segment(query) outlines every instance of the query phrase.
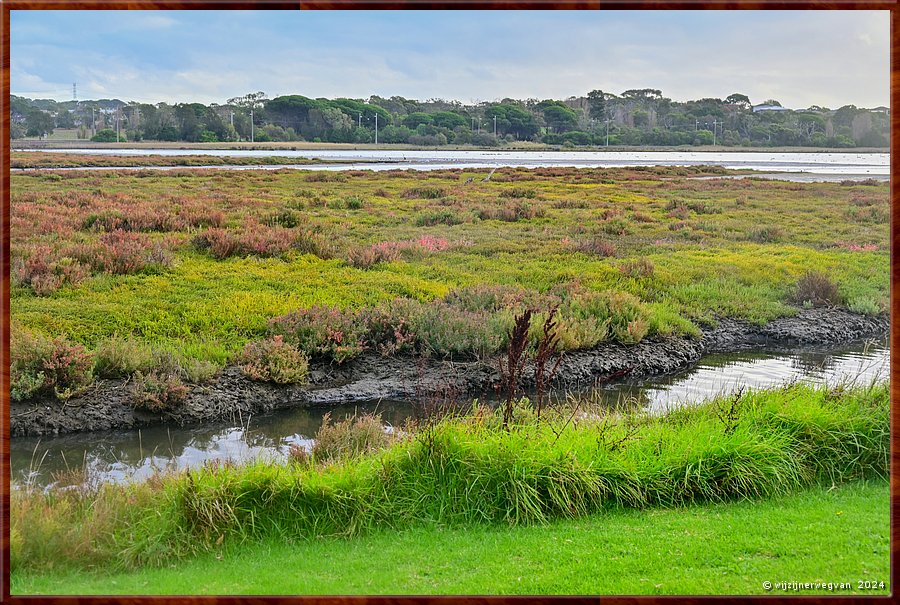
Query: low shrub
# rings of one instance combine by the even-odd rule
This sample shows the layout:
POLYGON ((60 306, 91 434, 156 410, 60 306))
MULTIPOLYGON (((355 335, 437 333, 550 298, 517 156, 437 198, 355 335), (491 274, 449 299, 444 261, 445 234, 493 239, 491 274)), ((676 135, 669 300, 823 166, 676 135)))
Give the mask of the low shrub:
POLYGON ((487 312, 481 311, 468 311, 441 303, 432 303, 421 307, 418 313, 409 318, 411 332, 415 335, 416 342, 419 352, 426 355, 447 358, 455 358, 478 359, 490 356, 506 346, 509 331, 512 326, 512 313, 508 311, 487 312))
POLYGON ((848 309, 856 313, 867 315, 877 315, 886 312, 886 308, 873 297, 860 296, 851 299, 848 303, 848 309))
POLYGON ((704 202, 695 202, 686 204, 688 208, 698 214, 718 214, 722 213, 722 208, 720 207, 707 204, 704 202))
POLYGON ((599 227, 601 231, 607 234, 615 236, 622 236, 631 233, 632 229, 626 220, 619 218, 614 218, 601 222, 599 227))
POLYGON ((460 213, 450 209, 438 209, 420 214, 416 217, 414 222, 416 226, 432 226, 442 224, 450 226, 459 224, 466 222, 464 218, 460 213))
POLYGON ((90 267, 70 257, 60 257, 48 246, 38 246, 30 250, 25 258, 18 257, 14 262, 11 273, 15 283, 22 286, 30 287, 36 296, 48 296, 60 288, 67 285, 72 286, 77 285, 90 275, 90 267))
POLYGON ((220 370, 220 366, 213 362, 207 360, 189 359, 183 359, 181 362, 181 373, 187 381, 193 384, 202 384, 211 380, 220 370))
POLYGON ((10 389, 11 399, 19 401, 45 393, 53 393, 57 398, 66 399, 83 391, 93 380, 92 370, 93 364, 92 357, 81 344, 73 343, 62 337, 51 339, 13 324, 11 328, 10 341, 10 389))
POLYGON ((668 211, 666 217, 676 219, 683 220, 687 219, 691 215, 687 207, 682 205, 678 205, 668 211))
POLYGON ((295 347, 285 342, 283 336, 278 335, 265 340, 248 343, 245 347, 240 357, 241 367, 244 373, 254 380, 272 382, 279 384, 300 384, 306 381, 308 374, 308 359, 306 355, 295 347))
POLYGON ((774 226, 764 226, 752 229, 747 232, 746 239, 758 243, 773 243, 781 241, 786 234, 782 228, 774 226))
POLYGON ((631 214, 631 220, 640 223, 652 223, 657 222, 655 218, 651 215, 640 211, 636 211, 631 214))
POLYGON ((310 182, 346 182, 348 177, 343 173, 339 171, 318 171, 310 173, 305 176, 305 181, 310 182))
POLYGON ((842 241, 836 242, 833 246, 855 252, 871 252, 879 250, 879 244, 859 244, 854 242, 842 241))
POLYGON ((499 194, 500 197, 511 198, 519 198, 534 199, 537 195, 536 190, 528 188, 518 187, 511 188, 502 190, 499 194))
POLYGON ((389 242, 368 246, 352 248, 347 255, 347 262, 352 266, 359 269, 368 269, 379 263, 396 261, 400 259, 401 255, 401 249, 397 246, 388 246, 389 242))
POLYGON ((333 245, 321 234, 311 229, 255 226, 251 224, 244 229, 238 230, 211 228, 195 236, 192 241, 193 245, 198 251, 207 252, 216 259, 221 260, 234 256, 278 257, 292 250, 311 254, 324 258, 330 258, 333 254, 333 245))
POLYGON ((366 414, 359 416, 351 416, 334 423, 329 412, 324 415, 321 426, 315 436, 315 442, 311 452, 315 462, 325 462, 351 458, 385 449, 397 440, 395 434, 386 431, 380 415, 366 414))
POLYGON ((529 291, 519 285, 499 285, 478 284, 453 290, 444 297, 444 302, 465 311, 495 311, 517 307, 523 304, 529 296, 529 291))
POLYGON ((573 350, 591 348, 606 340, 612 339, 628 344, 639 342, 649 332, 649 312, 637 297, 624 292, 594 292, 575 286, 564 293, 564 301, 560 307, 558 316, 560 347, 564 350, 573 350))
POLYGON ((357 210, 363 208, 365 204, 365 200, 359 196, 349 196, 343 199, 343 204, 346 209, 353 210, 357 210))
POLYGON ((414 187, 405 190, 401 193, 401 197, 408 199, 438 199, 447 195, 447 191, 445 189, 436 187, 414 187))
POLYGON ((269 323, 269 330, 272 335, 283 337, 285 342, 297 347, 311 358, 326 358, 341 363, 360 355, 365 348, 366 327, 361 317, 355 313, 325 306, 314 306, 308 309, 296 311, 287 315, 273 319, 269 323))
POLYGON ((382 242, 368 246, 352 248, 348 253, 347 259, 348 263, 357 268, 366 269, 383 262, 393 262, 405 257, 418 257, 423 255, 446 250, 450 245, 447 240, 428 235, 423 235, 416 239, 401 241, 394 241, 382 242))
POLYGON ((92 267, 94 271, 116 274, 131 274, 147 270, 164 268, 171 265, 173 256, 165 242, 156 240, 143 233, 117 230, 101 234, 97 243, 76 245, 68 251, 68 255, 92 267))
POLYGON ((153 366, 153 352, 151 347, 133 339, 114 336, 103 341, 96 347, 94 371, 97 376, 107 378, 127 377, 137 372, 148 372, 153 366))
POLYGON ((186 401, 189 391, 189 387, 183 383, 178 373, 161 371, 153 368, 149 373, 136 372, 132 378, 130 390, 131 403, 135 408, 155 413, 168 412, 173 412, 186 401))
POLYGON ((187 203, 181 205, 176 219, 180 229, 192 229, 199 228, 220 227, 224 224, 225 218, 223 212, 215 208, 211 208, 206 205, 197 203, 187 203))
POLYGON ((624 276, 636 279, 644 279, 653 277, 655 270, 655 265, 647 258, 642 257, 634 261, 629 261, 620 265, 619 270, 624 276))
POLYGON ((381 354, 387 356, 414 352, 417 346, 416 339, 412 326, 413 318, 419 313, 423 303, 411 299, 397 298, 395 300, 362 310, 359 315, 360 320, 366 327, 366 346, 372 348, 381 354))
POLYGON ((479 208, 476 212, 476 216, 482 220, 498 220, 506 222, 516 222, 520 220, 525 220, 544 217, 545 213, 543 208, 534 204, 527 202, 522 201, 514 203, 509 203, 498 206, 486 206, 479 208))
POLYGON ((303 222, 301 214, 295 210, 290 208, 284 208, 279 211, 271 215, 265 220, 265 224, 272 226, 277 226, 287 228, 294 228, 300 226, 303 222))
POLYGON ((843 298, 839 291, 838 287, 827 274, 817 271, 807 271, 798 281, 793 292, 790 297, 790 302, 800 305, 825 306, 839 305, 843 303, 843 298))
POLYGON ((591 203, 585 200, 561 199, 553 202, 552 207, 559 209, 585 209, 591 207, 591 203))
POLYGON ((574 250, 587 254, 603 257, 614 257, 617 252, 617 246, 612 242, 598 237, 594 237, 589 239, 577 240, 573 245, 574 250))
POLYGON ((890 206, 865 206, 861 207, 851 206, 846 213, 847 219, 854 222, 871 223, 890 223, 890 206))
POLYGON ((86 230, 105 232, 110 232, 119 230, 141 232, 168 232, 182 227, 177 217, 170 212, 167 208, 150 206, 139 204, 132 204, 126 207, 117 207, 88 215, 82 223, 82 228, 86 230))

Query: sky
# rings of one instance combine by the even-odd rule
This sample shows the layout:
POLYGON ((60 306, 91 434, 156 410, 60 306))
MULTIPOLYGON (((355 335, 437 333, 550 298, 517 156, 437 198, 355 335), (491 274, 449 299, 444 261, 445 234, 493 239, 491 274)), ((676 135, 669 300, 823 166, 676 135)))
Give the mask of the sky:
POLYGON ((10 17, 11 93, 25 97, 71 100, 74 81, 79 99, 117 98, 125 101, 225 103, 228 98, 262 90, 271 97, 296 93, 313 98, 400 96, 421 100, 439 98, 466 103, 514 98, 562 99, 598 89, 617 94, 632 88, 654 88, 676 101, 743 93, 755 104, 772 98, 791 108, 889 105, 889 11, 32 11, 12 10, 10 17))

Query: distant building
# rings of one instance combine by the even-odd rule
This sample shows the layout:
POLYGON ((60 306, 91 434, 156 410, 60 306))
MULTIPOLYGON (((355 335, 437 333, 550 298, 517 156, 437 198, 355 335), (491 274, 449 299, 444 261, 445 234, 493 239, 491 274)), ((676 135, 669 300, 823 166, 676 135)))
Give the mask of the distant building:
POLYGON ((775 105, 758 105, 752 107, 752 112, 771 111, 790 111, 790 109, 775 105))

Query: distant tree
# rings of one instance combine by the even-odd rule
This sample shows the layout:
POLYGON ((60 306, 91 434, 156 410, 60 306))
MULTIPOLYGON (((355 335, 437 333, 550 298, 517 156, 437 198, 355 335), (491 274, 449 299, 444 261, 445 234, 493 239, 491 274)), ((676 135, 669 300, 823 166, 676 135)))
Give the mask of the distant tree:
POLYGON ((738 93, 734 93, 725 98, 725 103, 727 104, 740 105, 743 109, 748 109, 751 107, 751 103, 749 97, 743 94, 738 93))
POLYGON ((49 114, 36 108, 29 110, 26 116, 26 136, 33 137, 42 137, 46 135, 52 134, 55 122, 53 117, 49 114))
MULTIPOLYGON (((499 134, 512 134, 518 139, 531 139, 538 133, 540 128, 531 111, 517 105, 507 104, 495 104, 485 109, 484 118, 492 125, 493 117, 497 117, 497 128, 499 134)), ((475 143, 473 138, 473 144, 484 144, 482 143, 475 143)))
POLYGON ((649 113, 642 109, 635 109, 632 113, 632 118, 634 126, 640 128, 649 126, 649 113))
POLYGON ((646 88, 644 89, 632 89, 624 91, 621 96, 624 98, 641 101, 656 100, 662 100, 662 95, 661 90, 646 88))
POLYGON ((259 91, 255 93, 249 93, 245 95, 228 99, 227 103, 242 109, 245 114, 252 120, 249 129, 251 136, 253 132, 253 125, 256 121, 256 110, 267 107, 268 101, 268 96, 264 91, 259 91))
POLYGON ((543 115, 545 122, 557 132, 564 132, 572 130, 576 127, 577 121, 575 111, 566 106, 557 104, 548 105, 543 108, 543 115))
POLYGON ((175 141, 179 140, 180 136, 178 129, 172 125, 168 125, 163 127, 158 131, 157 136, 157 140, 164 141, 175 141))
POLYGON ((600 120, 604 120, 607 119, 607 113, 606 94, 601 90, 592 90, 587 95, 590 117, 600 120))
POLYGON ((377 113, 380 127, 386 126, 392 122, 391 115, 387 110, 379 106, 351 99, 339 98, 327 102, 330 106, 338 108, 352 119, 365 128, 369 128, 374 129, 374 117, 377 113))
POLYGON ((442 111, 432 114, 433 122, 435 126, 452 130, 458 127, 469 125, 469 120, 455 112, 442 111))
POLYGON ((97 132, 91 139, 91 141, 98 142, 110 142, 125 141, 127 137, 126 137, 125 133, 120 133, 117 140, 116 130, 110 129, 104 129, 97 132))
POLYGON ((804 137, 808 139, 812 137, 816 132, 820 132, 824 133, 825 127, 825 120, 817 114, 803 112, 805 113, 797 113, 798 127, 804 137))
POLYGON ((401 121, 401 124, 411 129, 415 129, 422 124, 427 124, 429 125, 433 123, 433 118, 431 114, 420 112, 414 112, 404 117, 401 121))
POLYGON ((66 109, 62 109, 58 111, 56 118, 56 127, 66 129, 70 129, 75 127, 74 119, 72 113, 66 109))
POLYGON ((12 122, 10 125, 10 139, 18 139, 22 138, 26 135, 26 131, 25 126, 18 122, 12 122))
POLYGON ((471 144, 477 146, 481 146, 494 147, 499 145, 499 140, 492 133, 486 132, 474 132, 471 137, 471 144))
POLYGON ((266 112, 272 121, 283 127, 291 127, 299 131, 308 127, 311 111, 327 107, 326 103, 300 95, 281 96, 266 102, 265 107, 266 112))

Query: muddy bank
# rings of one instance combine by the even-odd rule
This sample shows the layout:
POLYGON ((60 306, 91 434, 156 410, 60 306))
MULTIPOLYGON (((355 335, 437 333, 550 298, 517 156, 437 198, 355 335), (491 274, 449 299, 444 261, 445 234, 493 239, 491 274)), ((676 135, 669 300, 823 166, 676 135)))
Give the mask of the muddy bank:
MULTIPOLYGON (((90 430, 127 429, 168 422, 184 424, 223 419, 236 419, 293 406, 326 406, 341 402, 368 401, 379 399, 420 399, 470 396, 493 391, 499 377, 496 361, 447 361, 409 357, 393 358, 368 353, 343 365, 312 364, 308 386, 280 386, 249 381, 236 366, 224 369, 212 382, 194 388, 183 407, 170 414, 160 415, 133 410, 129 404, 130 385, 124 380, 100 380, 88 392, 65 403, 51 399, 11 405, 11 434, 15 436, 53 434, 90 430)), ((889 325, 887 316, 870 317, 835 309, 800 310, 797 315, 757 326, 738 320, 721 320, 716 327, 706 327, 701 338, 649 338, 635 345, 606 344, 594 350, 567 353, 560 364, 554 388, 586 386, 601 381, 666 374, 689 367, 705 354, 760 349, 787 350, 799 347, 831 346, 867 337, 885 335, 889 325)), ((522 386, 533 386, 533 369, 526 367, 522 386)))

